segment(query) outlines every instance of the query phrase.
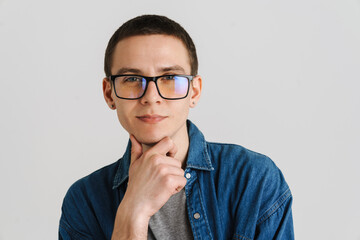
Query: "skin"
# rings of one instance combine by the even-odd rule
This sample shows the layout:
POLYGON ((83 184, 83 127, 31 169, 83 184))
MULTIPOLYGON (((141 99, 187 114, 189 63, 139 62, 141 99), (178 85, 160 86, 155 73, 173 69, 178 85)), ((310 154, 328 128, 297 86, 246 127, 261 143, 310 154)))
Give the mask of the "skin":
MULTIPOLYGON (((103 79, 103 91, 106 102, 111 109, 115 109, 120 123, 129 134, 132 145, 128 187, 123 199, 118 208, 115 221, 112 239, 147 239, 148 225, 150 217, 156 213, 168 200, 172 195, 180 191, 185 185, 184 170, 189 144, 186 122, 190 108, 194 108, 200 97, 202 86, 202 80, 200 76, 195 76, 190 87, 189 95, 185 99, 177 100, 163 100, 158 93, 154 82, 150 82, 147 91, 141 99, 135 100, 126 100, 117 98, 107 78, 103 79), (145 115, 153 116, 149 121, 142 120, 145 115), (160 116, 161 121, 157 120, 156 116, 160 116)), ((183 74, 190 75, 190 63, 188 53, 182 42, 177 38, 166 35, 148 35, 130 37, 120 41, 115 48, 111 70, 112 74, 137 74, 147 76, 158 76, 168 74, 183 74)))

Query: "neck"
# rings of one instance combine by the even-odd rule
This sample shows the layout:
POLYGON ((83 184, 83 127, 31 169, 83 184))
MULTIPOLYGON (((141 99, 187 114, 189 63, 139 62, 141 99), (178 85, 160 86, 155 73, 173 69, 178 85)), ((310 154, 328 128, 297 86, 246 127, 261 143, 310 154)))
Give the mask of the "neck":
MULTIPOLYGON (((184 170, 186 166, 186 162, 189 146, 189 138, 187 129, 187 125, 185 122, 184 124, 173 136, 169 136, 173 141, 177 148, 177 152, 174 157, 176 159, 182 162, 182 167, 184 170)), ((150 148, 154 146, 152 145, 142 144, 143 150, 143 152, 147 151, 150 148)))

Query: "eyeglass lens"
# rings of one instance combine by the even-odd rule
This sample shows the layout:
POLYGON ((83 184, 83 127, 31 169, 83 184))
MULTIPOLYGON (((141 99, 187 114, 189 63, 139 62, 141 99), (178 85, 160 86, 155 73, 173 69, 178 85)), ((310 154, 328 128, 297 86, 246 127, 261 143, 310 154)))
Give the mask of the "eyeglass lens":
MULTIPOLYGON (((120 97, 125 98, 138 98, 143 95, 146 88, 147 83, 146 79, 140 76, 120 76, 116 78, 114 82, 116 94, 120 97)), ((158 78, 157 83, 158 90, 160 95, 165 98, 181 98, 186 96, 188 89, 189 85, 189 81, 186 77, 182 76, 165 76, 158 78)))

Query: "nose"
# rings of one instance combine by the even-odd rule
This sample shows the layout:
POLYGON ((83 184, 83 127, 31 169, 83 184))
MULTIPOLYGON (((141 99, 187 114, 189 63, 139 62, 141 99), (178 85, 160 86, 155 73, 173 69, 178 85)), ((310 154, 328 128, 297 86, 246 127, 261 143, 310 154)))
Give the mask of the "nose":
POLYGON ((163 102, 162 101, 162 97, 159 94, 159 93, 155 84, 155 82, 151 81, 147 83, 149 84, 148 85, 146 91, 144 95, 140 100, 142 104, 159 103, 163 102))

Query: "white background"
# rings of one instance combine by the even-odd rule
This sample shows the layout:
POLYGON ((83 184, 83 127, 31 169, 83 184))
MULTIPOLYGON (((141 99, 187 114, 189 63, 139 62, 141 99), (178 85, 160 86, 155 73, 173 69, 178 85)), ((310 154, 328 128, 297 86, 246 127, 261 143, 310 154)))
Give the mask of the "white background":
POLYGON ((190 118, 203 132, 209 141, 236 143, 271 157, 283 172, 292 190, 294 199, 293 210, 296 239, 360 239, 360 167, 358 151, 360 146, 360 4, 359 0, 311 0, 291 1, 287 0, 217 1, 168 1, 164 0, 146 1, 92 1, 0 0, 0 7, 0 184, 0 239, 56 239, 62 201, 67 190, 73 182, 101 167, 116 161, 124 152, 128 136, 119 124, 115 112, 108 109, 102 96, 103 58, 107 42, 115 30, 125 21, 140 14, 153 13, 166 15, 182 24, 192 37, 197 47, 201 74, 204 80, 203 96, 197 107, 191 111, 190 118))

